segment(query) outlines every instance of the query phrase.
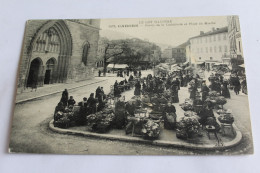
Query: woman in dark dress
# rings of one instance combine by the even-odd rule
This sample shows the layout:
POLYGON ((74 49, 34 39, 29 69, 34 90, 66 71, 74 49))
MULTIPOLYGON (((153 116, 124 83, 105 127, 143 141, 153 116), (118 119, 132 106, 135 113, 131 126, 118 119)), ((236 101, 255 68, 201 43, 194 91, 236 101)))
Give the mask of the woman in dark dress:
POLYGON ((210 101, 206 103, 206 107, 203 108, 198 114, 198 115, 200 118, 199 120, 200 124, 205 125, 206 125, 206 124, 208 117, 214 117, 214 115, 212 107, 212 103, 210 101))
POLYGON ((173 81, 171 89, 172 91, 172 102, 174 103, 178 103, 179 101, 178 92, 179 88, 178 83, 175 82, 177 81, 173 81))
POLYGON ((194 112, 198 113, 202 110, 203 104, 202 100, 201 99, 200 93, 198 91, 196 94, 196 97, 194 101, 193 100, 193 104, 194 112))
POLYGON ((204 83, 203 81, 201 90, 202 94, 202 102, 204 102, 207 98, 209 92, 209 88, 207 86, 205 82, 204 83))
POLYGON ((117 79, 114 84, 114 95, 115 97, 119 97, 120 95, 120 91, 118 87, 118 84, 117 79))
POLYGON ((89 109, 89 114, 93 114, 96 113, 96 105, 97 101, 94 97, 94 93, 91 93, 89 98, 87 102, 87 105, 89 109))
POLYGON ((62 94, 61 100, 60 101, 64 104, 62 105, 66 107, 68 103, 68 93, 67 89, 65 89, 62 94))
POLYGON ((139 80, 135 85, 135 89, 134 94, 136 96, 140 96, 141 92, 141 85, 139 80))
POLYGON ((143 94, 147 93, 146 92, 147 87, 145 83, 146 82, 143 82, 142 89, 143 94))
POLYGON ((236 95, 238 95, 241 88, 241 85, 238 77, 236 77, 233 82, 234 88, 234 92, 235 90, 236 95))
POLYGON ((54 115, 58 112, 61 111, 59 112, 64 112, 65 108, 66 107, 64 107, 62 102, 59 102, 57 106, 56 105, 54 115))
POLYGON ((197 88, 196 89, 195 85, 193 85, 189 88, 190 92, 190 99, 193 99, 194 100, 196 96, 197 88))
POLYGON ((228 87, 227 88, 228 82, 227 81, 223 81, 223 83, 221 87, 221 95, 225 97, 226 98, 230 98, 230 93, 228 87))

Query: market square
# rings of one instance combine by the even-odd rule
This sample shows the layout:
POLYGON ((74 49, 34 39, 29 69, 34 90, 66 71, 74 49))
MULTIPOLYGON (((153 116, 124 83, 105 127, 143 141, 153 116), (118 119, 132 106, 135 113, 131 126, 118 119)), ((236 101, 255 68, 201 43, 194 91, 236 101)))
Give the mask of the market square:
POLYGON ((222 20, 227 20, 226 26, 217 28, 213 27, 208 31, 200 31, 198 35, 190 36, 188 40, 176 47, 165 46, 137 38, 132 38, 127 35, 121 35, 122 39, 112 39, 108 37, 113 35, 110 31, 100 37, 98 29, 100 24, 98 20, 77 20, 43 21, 31 22, 28 27, 33 27, 36 32, 31 39, 25 40, 27 46, 23 52, 24 57, 18 77, 18 85, 10 143, 10 152, 72 154, 115 154, 166 155, 221 154, 228 155, 253 153, 253 149, 244 61, 239 34, 232 29, 239 25, 237 16, 229 16, 222 20), (76 29, 81 32, 79 37, 77 32, 69 34, 76 29), (85 36, 89 41, 84 40, 85 36))

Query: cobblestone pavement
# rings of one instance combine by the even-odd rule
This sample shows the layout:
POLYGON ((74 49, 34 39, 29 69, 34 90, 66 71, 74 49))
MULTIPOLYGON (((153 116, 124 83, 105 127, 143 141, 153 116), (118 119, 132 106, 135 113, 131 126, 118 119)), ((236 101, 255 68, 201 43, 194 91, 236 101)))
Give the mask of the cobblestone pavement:
MULTIPOLYGON (((252 151, 251 138, 249 119, 245 115, 248 111, 245 105, 248 96, 242 95, 235 96, 231 90, 231 98, 225 106, 233 110, 233 112, 237 126, 241 129, 244 136, 242 144, 232 149, 224 151, 217 151, 207 152, 192 150, 187 150, 176 148, 172 148, 156 147, 147 145, 105 140, 68 135, 59 134, 53 132, 48 129, 48 122, 52 119, 54 109, 60 98, 62 93, 48 96, 31 101, 15 105, 14 113, 10 143, 10 148, 12 152, 50 153, 91 154, 99 153, 108 154, 138 154, 151 155, 149 154, 158 155, 172 155, 176 154, 180 155, 199 154, 232 154, 247 153, 252 151)), ((117 79, 119 81, 125 78, 111 77, 105 77, 108 80, 85 86, 69 91, 69 94, 74 96, 76 101, 80 101, 84 96, 88 97, 90 93, 95 92, 97 86, 103 86, 106 93, 110 92, 110 87, 117 79)), ((180 101, 181 103, 188 95, 180 95, 180 101)))

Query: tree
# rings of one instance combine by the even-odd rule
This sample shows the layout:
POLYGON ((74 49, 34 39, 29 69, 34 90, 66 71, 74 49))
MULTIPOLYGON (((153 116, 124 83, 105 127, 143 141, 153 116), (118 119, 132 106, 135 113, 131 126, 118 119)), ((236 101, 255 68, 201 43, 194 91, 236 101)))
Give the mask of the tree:
POLYGON ((145 65, 151 64, 152 61, 159 60, 160 56, 159 54, 158 57, 153 57, 156 55, 153 53, 157 51, 155 50, 160 50, 160 48, 156 45, 153 43, 148 42, 140 39, 135 38, 133 39, 128 39, 124 40, 125 45, 124 46, 124 52, 121 54, 113 58, 113 61, 119 63, 125 63, 129 65, 130 66, 138 66, 142 64, 143 63, 145 63, 145 65))
POLYGON ((111 41, 107 40, 103 43, 104 49, 104 58, 103 56, 104 62, 104 75, 105 77, 107 71, 107 67, 109 63, 108 60, 111 62, 128 64, 130 66, 139 66, 141 61, 146 63, 146 65, 151 64, 151 62, 159 61, 160 57, 160 47, 152 43, 135 38, 133 39, 129 39, 113 40, 111 41), (155 54, 154 52, 159 52, 159 55, 155 54), (159 56, 157 57, 154 56, 159 56))
POLYGON ((104 44, 105 49, 104 50, 104 58, 103 56, 104 64, 104 68, 103 75, 106 76, 107 69, 108 63, 109 65, 108 60, 111 59, 113 57, 117 57, 122 54, 124 53, 126 46, 126 45, 124 41, 125 40, 115 40, 109 41, 107 40, 104 44))

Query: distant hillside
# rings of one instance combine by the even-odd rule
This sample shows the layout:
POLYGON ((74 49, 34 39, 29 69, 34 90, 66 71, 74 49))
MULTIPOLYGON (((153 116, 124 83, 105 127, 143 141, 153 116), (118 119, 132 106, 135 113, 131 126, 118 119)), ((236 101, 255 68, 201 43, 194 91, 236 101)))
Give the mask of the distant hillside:
POLYGON ((154 43, 157 45, 162 49, 160 50, 164 50, 169 47, 174 47, 171 45, 160 43, 154 43))
MULTIPOLYGON (((100 32, 100 36, 103 37, 104 37, 110 40, 114 40, 125 39, 137 38, 138 37, 134 37, 130 35, 124 33, 111 30, 101 30, 100 32)), ((157 43, 153 42, 154 43, 160 47, 161 49, 162 50, 163 50, 169 47, 173 47, 170 45, 169 45, 161 43, 157 43)), ((143 40, 145 39, 142 38, 138 38, 143 40)))
POLYGON ((115 31, 109 30, 101 30, 100 32, 100 36, 103 37, 105 37, 109 39, 110 40, 116 40, 121 39, 134 38, 134 37, 127 34, 115 31))

